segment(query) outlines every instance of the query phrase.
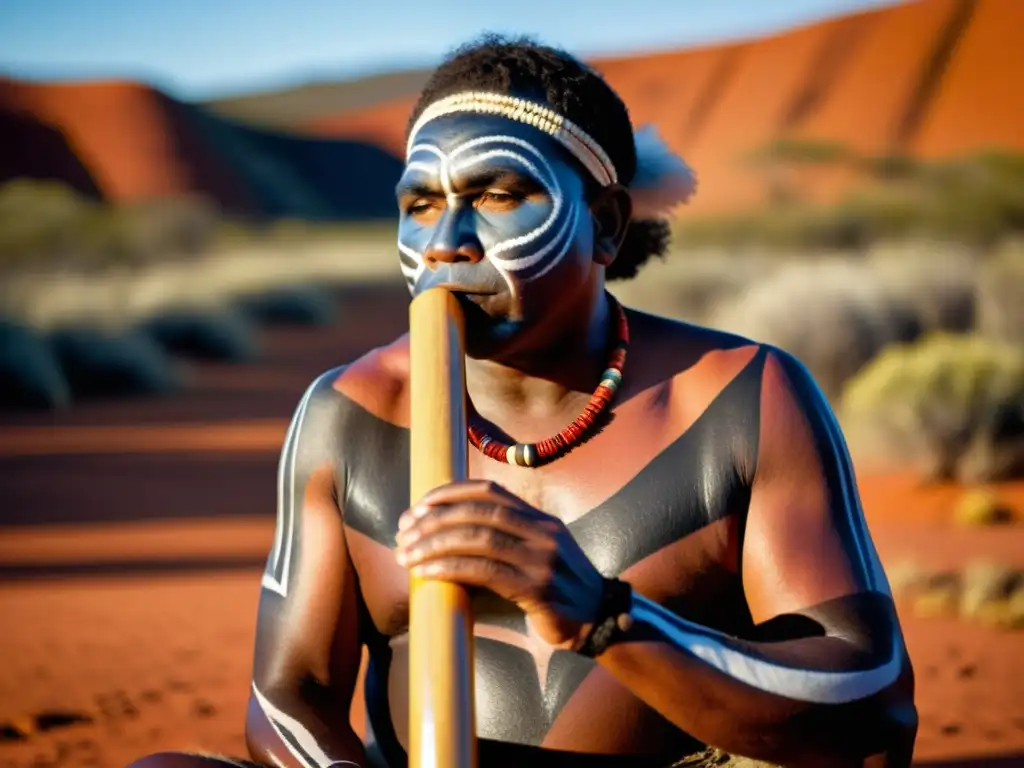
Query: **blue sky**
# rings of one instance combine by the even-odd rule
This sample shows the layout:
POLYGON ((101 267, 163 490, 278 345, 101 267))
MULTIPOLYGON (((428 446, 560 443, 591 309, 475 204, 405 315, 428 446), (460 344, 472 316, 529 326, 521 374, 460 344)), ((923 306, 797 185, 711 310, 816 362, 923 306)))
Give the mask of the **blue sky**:
POLYGON ((858 9, 894 4, 892 0, 497 0, 193 0, 0 0, 0 73, 35 79, 131 78, 145 80, 185 98, 199 98, 297 83, 313 79, 344 77, 409 65, 418 66, 435 63, 446 51, 485 30, 531 34, 582 56, 670 48, 760 34, 858 9))

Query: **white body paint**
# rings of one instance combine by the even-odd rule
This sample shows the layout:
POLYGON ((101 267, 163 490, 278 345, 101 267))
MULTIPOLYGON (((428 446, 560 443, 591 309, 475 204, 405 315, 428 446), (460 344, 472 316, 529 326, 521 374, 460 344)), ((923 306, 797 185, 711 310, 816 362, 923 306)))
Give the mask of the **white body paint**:
POLYGON ((895 649, 899 647, 897 638, 893 639, 894 654, 876 668, 859 671, 826 671, 794 668, 751 656, 733 647, 728 636, 689 623, 638 594, 631 612, 636 621, 641 621, 655 628, 672 643, 732 678, 764 692, 799 701, 823 704, 841 704, 865 698, 879 692, 895 682, 901 671, 902 660, 895 649))
POLYGON ((301 434, 311 396, 322 380, 334 372, 328 371, 320 376, 308 387, 299 404, 287 431, 278 466, 278 483, 277 516, 275 535, 262 583, 262 588, 275 592, 283 597, 287 595, 292 554, 297 533, 295 529, 296 516, 294 507, 295 485, 295 468, 301 434))
MULTIPOLYGON (((883 663, 871 669, 847 672, 801 669, 775 663, 746 654, 733 645, 728 636, 688 622, 648 599, 634 593, 633 618, 655 628, 671 642, 723 673, 758 690, 795 700, 821 704, 841 704, 865 698, 879 692, 895 682, 902 671, 901 644, 898 626, 891 641, 892 654, 883 663)), ((869 589, 891 597, 891 590, 875 548, 865 533, 867 528, 859 502, 855 505, 846 505, 851 529, 855 542, 859 569, 866 577, 869 589)), ((834 450, 849 461, 844 442, 830 432, 834 450)), ((845 472, 839 472, 844 494, 855 493, 845 472)))
POLYGON ((253 694, 281 742, 298 762, 308 768, 332 768, 336 766, 352 766, 360 768, 355 762, 343 760, 332 760, 320 746, 310 732, 298 721, 273 705, 253 683, 252 688, 253 694), (295 748, 284 734, 282 729, 286 729, 298 743, 302 751, 295 748))
MULTIPOLYGON (((573 201, 567 201, 556 175, 539 149, 526 140, 510 136, 492 135, 471 139, 447 153, 430 144, 413 144, 408 152, 407 169, 421 171, 438 179, 451 207, 459 202, 453 190, 453 178, 460 172, 474 165, 496 157, 506 158, 521 165, 544 186, 553 203, 551 213, 541 224, 527 233, 495 243, 485 248, 484 254, 506 282, 513 296, 518 296, 516 273, 545 261, 545 267, 527 279, 535 280, 555 267, 562 260, 572 244, 579 216, 579 206, 573 201), (536 247, 514 258, 499 258, 503 254, 518 248, 527 248, 535 243, 536 247), (553 236, 543 238, 562 218, 561 223, 553 236), (413 159, 418 156, 431 156, 431 161, 413 159)), ((415 263, 415 267, 402 266, 403 274, 412 286, 427 267, 422 253, 399 239, 398 249, 415 263)))

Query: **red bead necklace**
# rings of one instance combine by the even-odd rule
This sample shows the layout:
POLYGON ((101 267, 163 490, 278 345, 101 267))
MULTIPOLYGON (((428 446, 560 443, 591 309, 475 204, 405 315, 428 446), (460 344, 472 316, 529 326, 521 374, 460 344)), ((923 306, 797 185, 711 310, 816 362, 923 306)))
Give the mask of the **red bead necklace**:
POLYGON ((622 306, 611 294, 607 294, 610 306, 616 316, 615 335, 609 362, 594 393, 580 415, 571 423, 554 436, 531 444, 516 443, 509 444, 489 436, 479 425, 469 424, 468 433, 470 442, 485 455, 495 460, 525 467, 535 467, 567 452, 581 443, 593 427, 598 418, 606 412, 621 385, 623 368, 629 343, 628 319, 622 306))

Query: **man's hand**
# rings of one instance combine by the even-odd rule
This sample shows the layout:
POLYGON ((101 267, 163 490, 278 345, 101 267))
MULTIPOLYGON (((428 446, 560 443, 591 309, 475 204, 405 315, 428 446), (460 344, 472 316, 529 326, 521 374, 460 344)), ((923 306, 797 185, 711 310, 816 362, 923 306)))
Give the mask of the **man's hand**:
POLYGON ((486 588, 523 609, 539 637, 557 648, 576 649, 601 608, 603 577, 583 553, 562 521, 534 508, 495 483, 475 480, 449 484, 433 490, 400 518, 396 553, 397 561, 418 576, 486 588))

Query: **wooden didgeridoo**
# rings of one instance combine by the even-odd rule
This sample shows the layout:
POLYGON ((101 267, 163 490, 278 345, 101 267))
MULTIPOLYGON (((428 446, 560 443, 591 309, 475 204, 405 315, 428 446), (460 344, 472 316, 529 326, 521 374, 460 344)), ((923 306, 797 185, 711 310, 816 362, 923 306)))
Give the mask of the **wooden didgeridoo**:
MULTIPOLYGON (((476 768, 477 757, 473 671, 472 617, 467 591, 457 584, 410 576, 409 671, 409 768, 476 768)), ((468 477, 468 451, 464 349, 464 322, 461 308, 452 293, 437 287, 415 297, 410 304, 410 504, 416 504, 427 492, 441 485, 468 477)))

